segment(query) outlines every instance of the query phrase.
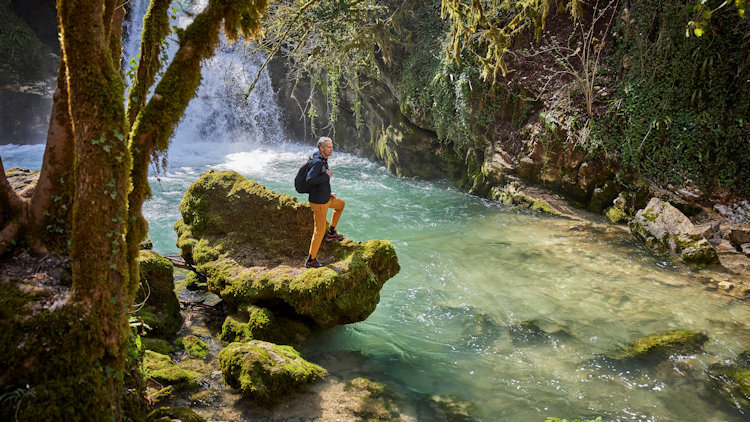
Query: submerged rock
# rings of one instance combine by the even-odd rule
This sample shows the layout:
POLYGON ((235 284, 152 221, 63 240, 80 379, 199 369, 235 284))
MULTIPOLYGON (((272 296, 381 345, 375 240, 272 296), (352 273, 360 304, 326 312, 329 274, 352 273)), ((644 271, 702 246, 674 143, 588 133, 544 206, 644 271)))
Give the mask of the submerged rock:
POLYGON ((703 345, 708 341, 708 337, 705 333, 677 329, 662 332, 639 338, 633 341, 626 346, 617 349, 607 354, 606 356, 616 361, 623 361, 638 360, 654 358, 665 358, 672 354, 686 354, 695 353, 701 351, 703 345))
POLYGON ((745 351, 732 360, 711 365, 707 370, 709 377, 708 385, 735 406, 741 407, 745 409, 750 409, 750 351, 745 351))
POLYGON ((476 406, 472 403, 460 397, 453 395, 433 395, 429 397, 428 402, 435 413, 435 421, 458 422, 467 422, 476 420, 472 415, 475 411, 476 406))
POLYGON ((702 265, 710 265, 719 263, 717 252, 683 213, 668 203, 654 197, 644 209, 640 210, 629 224, 630 229, 634 236, 650 247, 663 252, 674 254, 681 260, 687 263, 702 265))
POLYGON ((173 276, 174 268, 171 262, 150 250, 141 250, 137 260, 140 271, 140 287, 136 295, 135 303, 140 303, 145 301, 144 306, 135 314, 147 325, 146 329, 149 336, 168 338, 174 336, 181 326, 183 321, 180 312, 180 305, 174 290, 174 281, 173 276))
POLYGON ((349 393, 356 399, 345 402, 345 407, 355 415, 367 421, 388 421, 397 420, 399 415, 398 409, 391 400, 383 395, 385 388, 384 384, 376 382, 364 377, 359 377, 347 382, 343 390, 349 393))
POLYGON ((327 374, 326 370, 319 366, 304 360, 296 350, 289 346, 281 346, 257 340, 246 343, 232 343, 220 352, 219 359, 224 380, 230 387, 240 390, 244 397, 251 399, 261 406, 269 406, 278 402, 285 396, 301 389, 307 384, 319 378, 324 378, 327 374))
POLYGON ((175 226, 178 233, 178 245, 186 262, 196 262, 199 273, 206 275, 209 290, 219 295, 231 306, 262 303, 266 307, 270 304, 278 308, 290 309, 321 328, 361 321, 371 314, 379 301, 382 285, 401 270, 391 241, 373 240, 362 243, 347 239, 340 243, 323 243, 317 259, 329 265, 315 269, 304 269, 301 265, 307 254, 312 233, 313 215, 309 205, 297 202, 296 198, 274 192, 234 172, 217 172, 210 170, 188 189, 180 205, 183 218, 175 226))

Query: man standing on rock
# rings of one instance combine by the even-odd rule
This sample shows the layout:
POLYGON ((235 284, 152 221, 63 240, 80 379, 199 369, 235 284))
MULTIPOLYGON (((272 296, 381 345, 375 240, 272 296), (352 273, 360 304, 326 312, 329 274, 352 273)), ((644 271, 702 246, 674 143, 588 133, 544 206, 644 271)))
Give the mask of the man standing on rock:
POLYGON ((333 144, 331 138, 321 136, 317 142, 318 151, 313 154, 311 163, 306 176, 306 182, 310 186, 309 201, 314 214, 314 231, 310 245, 308 257, 304 265, 309 268, 317 268, 322 266, 316 258, 317 254, 323 240, 330 241, 341 241, 344 236, 336 232, 336 226, 341 216, 345 205, 344 201, 331 192, 330 180, 332 176, 332 172, 329 168, 327 160, 333 153, 333 144), (327 216, 329 207, 334 209, 329 229, 326 232, 327 216))

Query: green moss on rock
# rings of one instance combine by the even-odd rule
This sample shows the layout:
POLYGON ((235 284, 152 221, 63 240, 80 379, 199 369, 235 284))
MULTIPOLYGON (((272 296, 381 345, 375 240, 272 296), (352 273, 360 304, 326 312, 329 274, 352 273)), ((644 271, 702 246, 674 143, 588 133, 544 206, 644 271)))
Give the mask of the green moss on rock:
POLYGON ((207 421, 191 409, 184 407, 172 408, 162 407, 155 410, 150 413, 147 420, 150 422, 172 422, 176 420, 183 422, 205 422, 207 421))
POLYGON ((150 250, 142 250, 137 260, 139 266, 141 286, 136 295, 136 304, 145 301, 144 305, 136 314, 149 328, 148 335, 155 337, 173 337, 182 325, 182 317, 180 313, 180 304, 174 291, 175 287, 173 278, 174 268, 172 263, 155 252, 150 250))
POLYGON ((533 212, 539 212, 554 215, 560 215, 548 202, 543 199, 537 199, 530 197, 524 193, 515 189, 513 186, 507 186, 504 188, 492 188, 490 198, 499 202, 508 208, 518 210, 529 210, 533 212))
POLYGON ((695 353, 701 351, 703 346, 708 340, 708 336, 704 333, 685 330, 677 329, 662 332, 643 337, 635 340, 626 346, 609 353, 607 356, 615 360, 621 361, 646 359, 651 358, 664 358, 676 353, 695 353))
POLYGON ((738 406, 744 409, 750 409, 750 351, 746 351, 741 353, 735 358, 731 360, 714 364, 709 367, 707 371, 709 376, 708 386, 717 392, 734 406, 738 406))
POLYGON ((281 346, 257 340, 246 343, 232 343, 220 352, 219 359, 223 376, 226 383, 233 388, 238 389, 245 397, 250 399, 262 406, 269 406, 276 403, 285 396, 301 389, 310 382, 326 376, 327 372, 321 367, 304 360, 296 350, 289 346, 281 346))
POLYGON ((270 310, 252 305, 238 306, 238 313, 227 317, 223 324, 220 340, 226 343, 237 342, 246 342, 252 340, 261 340, 279 344, 291 344, 308 336, 311 331, 305 324, 300 321, 282 317, 276 317, 270 310))
POLYGON ((195 358, 202 359, 207 358, 209 354, 208 345, 199 338, 193 335, 189 335, 182 338, 182 343, 186 353, 191 356, 195 358))
POLYGON ((152 379, 164 385, 168 384, 173 385, 181 384, 185 383, 193 385, 197 384, 197 380, 203 377, 201 373, 191 370, 182 368, 173 362, 169 356, 164 355, 148 350, 144 353, 143 369, 148 379, 152 379))
POLYGON ((187 190, 180 207, 183 219, 176 227, 180 236, 179 245, 193 245, 188 255, 197 262, 199 272, 207 277, 207 286, 210 291, 219 295, 231 306, 264 302, 283 302, 285 307, 323 327, 360 321, 373 312, 379 300, 379 292, 384 282, 400 270, 394 247, 390 241, 372 240, 362 243, 347 239, 343 242, 323 245, 318 258, 334 262, 322 268, 302 270, 300 264, 307 252, 312 232, 313 216, 308 204, 299 204, 295 198, 274 192, 233 172, 221 172, 209 171, 187 190))
POLYGON ((428 400, 431 406, 436 412, 442 420, 454 421, 456 422, 461 421, 466 422, 475 420, 472 415, 476 410, 476 406, 472 403, 462 398, 455 395, 449 395, 445 396, 441 395, 431 395, 428 400))
POLYGON ((143 338, 141 339, 144 350, 150 350, 163 355, 168 355, 174 352, 174 348, 167 340, 155 338, 143 338))

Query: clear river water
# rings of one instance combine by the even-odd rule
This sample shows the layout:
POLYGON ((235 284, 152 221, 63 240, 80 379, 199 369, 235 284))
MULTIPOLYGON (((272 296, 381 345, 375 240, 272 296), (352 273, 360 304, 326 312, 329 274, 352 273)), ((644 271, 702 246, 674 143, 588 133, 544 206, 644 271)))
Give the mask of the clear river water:
MULTIPOLYGON (((429 395, 456 396, 474 403, 473 416, 480 421, 543 421, 545 417, 658 421, 748 421, 740 409, 717 400, 707 383, 706 367, 750 348, 750 305, 704 289, 693 272, 673 264, 636 243, 626 229, 598 223, 588 227, 572 220, 507 210, 497 204, 461 193, 446 183, 393 177, 379 164, 348 154, 335 153, 330 162, 334 175, 332 187, 348 203, 337 229, 354 240, 390 239, 395 246, 402 271, 385 284, 376 311, 365 321, 318 332, 301 347, 310 361, 324 361, 332 376, 364 375, 385 384, 420 415, 429 395), (703 353, 692 356, 676 356, 656 366, 609 366, 599 355, 644 335, 675 328, 704 331, 710 338, 703 353), (524 321, 533 321, 549 335, 526 335, 518 329, 524 321)), ((153 196, 144 206, 155 250, 162 254, 178 253, 173 225, 180 218, 178 205, 186 189, 208 169, 234 170, 277 191, 294 195, 292 179, 298 167, 312 151, 313 141, 285 138, 267 73, 247 99, 243 94, 259 67, 259 59, 245 55, 241 46, 223 46, 215 57, 204 62, 204 81, 173 138, 165 172, 151 178, 153 196)), ((0 154, 6 167, 40 168, 43 145, 9 145, 0 145, 0 154)), ((130 36, 126 48, 126 57, 137 55, 138 37, 130 36)), ((131 16, 142 16, 148 1, 137 0, 131 16)), ((136 18, 129 33, 141 33, 136 18)), ((178 16, 176 25, 185 26, 178 16)))
MULTIPOLYGON (((750 308, 746 303, 703 289, 690 271, 673 265, 635 243, 627 231, 600 224, 587 228, 572 220, 507 210, 496 204, 461 193, 447 184, 392 177, 381 165, 347 154, 336 154, 329 161, 334 172, 333 189, 348 202, 338 230, 355 240, 390 239, 395 245, 402 271, 385 284, 377 310, 365 321, 316 333, 302 348, 309 360, 324 359, 331 374, 351 372, 384 382, 418 410, 428 395, 454 395, 473 402, 478 420, 544 420, 545 416, 664 421, 683 420, 720 421, 746 420, 741 411, 716 400, 707 386, 706 366, 750 348, 750 308), (609 367, 597 356, 638 337, 673 328, 703 331, 711 337, 703 355, 677 356, 658 366, 609 367), (533 321, 550 335, 525 336, 517 329, 523 321, 533 321)), ((260 146, 251 142, 219 143, 188 141, 174 144, 167 172, 151 179, 154 197, 144 205, 155 250, 163 254, 178 253, 173 225, 180 217, 178 205, 187 187, 207 169, 234 170, 277 191, 293 194, 292 178, 298 165, 312 149, 292 142, 260 146)), ((0 149, 6 167, 38 168, 42 147, 3 145, 0 149)))

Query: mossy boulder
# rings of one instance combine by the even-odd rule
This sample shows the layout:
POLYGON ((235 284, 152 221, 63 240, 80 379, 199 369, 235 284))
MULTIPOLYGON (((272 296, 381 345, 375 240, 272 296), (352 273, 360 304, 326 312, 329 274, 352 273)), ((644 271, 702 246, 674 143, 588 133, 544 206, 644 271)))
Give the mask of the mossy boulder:
POLYGON ((206 420, 190 408, 182 407, 172 408, 162 407, 149 413, 148 418, 148 422, 172 422, 177 420, 183 422, 205 422, 206 420))
POLYGON ((685 215, 672 205, 654 196, 644 209, 638 211, 629 224, 629 228, 634 236, 651 248, 666 253, 675 255, 684 262, 703 266, 719 264, 717 252, 685 215))
POLYGON ((208 345, 199 338, 193 335, 189 335, 182 338, 182 344, 186 353, 190 356, 195 358, 202 359, 208 357, 209 353, 208 345))
POLYGON ((607 357, 616 361, 629 361, 666 358, 673 354, 690 354, 702 351, 702 347, 709 340, 708 336, 704 333, 686 330, 674 329, 638 338, 627 345, 616 349, 606 355, 607 357))
POLYGON ((185 288, 192 291, 207 291, 207 283, 204 277, 193 271, 189 271, 191 272, 187 273, 184 280, 185 288))
POLYGON ((227 316, 222 327, 220 340, 227 343, 236 342, 246 342, 252 340, 261 340, 281 344, 292 344, 307 337, 312 332, 305 324, 297 320, 276 316, 268 309, 252 305, 238 306, 238 313, 227 316))
POLYGON ((325 377, 328 373, 321 367, 304 360, 296 350, 289 346, 281 346, 266 342, 254 340, 246 343, 232 343, 220 352, 219 359, 224 380, 231 387, 239 390, 243 396, 252 400, 262 406, 269 406, 275 404, 288 394, 298 391, 314 380, 325 377))
POLYGON ((303 269, 302 263, 307 254, 312 233, 313 215, 309 205, 300 203, 291 196, 274 192, 234 172, 217 172, 210 170, 188 189, 180 205, 183 218, 175 226, 178 233, 178 244, 186 261, 191 259, 197 264, 198 272, 206 276, 209 290, 219 295, 231 306, 259 303, 275 303, 280 308, 289 308, 321 328, 361 321, 373 312, 379 300, 381 286, 400 270, 393 243, 382 240, 356 242, 348 239, 340 243, 324 243, 318 255, 319 260, 330 264, 318 269, 303 269))
POLYGON ((143 369, 147 379, 151 379, 163 385, 178 385, 182 386, 187 385, 194 386, 203 375, 199 372, 183 368, 174 363, 170 357, 148 350, 144 352, 143 365, 143 369))
POLYGON ((709 367, 707 371, 709 378, 708 385, 735 406, 750 410, 750 351, 746 351, 731 360, 714 364, 709 367))
POLYGON ((497 201, 511 209, 522 210, 529 210, 533 212, 539 212, 554 215, 560 215, 546 200, 533 198, 521 191, 517 189, 511 184, 501 189, 499 188, 492 188, 490 198, 497 201))
POLYGON ((391 399, 383 395, 385 388, 384 384, 376 382, 364 377, 359 377, 348 381, 345 385, 344 390, 353 396, 354 400, 346 400, 346 408, 363 420, 372 421, 390 421, 398 419, 399 413, 397 408, 391 399))
POLYGON ((141 341, 142 341, 143 349, 150 350, 163 355, 168 355, 174 352, 174 347, 167 340, 156 338, 142 338, 141 341))
POLYGON ((136 303, 145 302, 143 306, 136 314, 148 327, 148 336, 168 338, 174 336, 181 326, 183 321, 180 312, 180 306, 179 301, 174 291, 175 287, 173 278, 174 268, 172 263, 155 252, 150 250, 141 250, 137 260, 140 271, 140 280, 141 286, 136 295, 136 303))

